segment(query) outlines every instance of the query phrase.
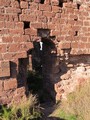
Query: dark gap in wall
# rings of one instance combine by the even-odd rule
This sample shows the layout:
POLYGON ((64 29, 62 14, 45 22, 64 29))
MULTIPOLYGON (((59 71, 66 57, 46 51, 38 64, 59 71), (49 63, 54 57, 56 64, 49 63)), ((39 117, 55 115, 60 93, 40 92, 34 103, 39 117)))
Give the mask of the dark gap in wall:
POLYGON ((20 3, 20 0, 17 1, 20 3))
POLYGON ((39 3, 44 4, 44 1, 46 0, 41 0, 41 2, 39 3))
POLYGON ((75 31, 75 32, 74 36, 78 36, 78 31, 75 31))
POLYGON ((77 21, 79 19, 75 18, 74 21, 77 21))
POLYGON ((18 80, 18 87, 26 86, 27 72, 27 66, 29 63, 29 59, 27 58, 21 58, 17 60, 19 61, 18 68, 18 72, 19 70, 17 78, 18 80))
POLYGON ((24 29, 30 28, 30 22, 24 21, 24 29))
POLYGON ((41 38, 46 38, 44 37, 48 38, 50 35, 50 29, 38 29, 37 32, 38 36, 43 37, 41 38))
POLYGON ((59 7, 63 7, 63 2, 59 1, 59 7))
POLYGON ((78 4, 77 5, 77 9, 80 9, 80 6, 82 5, 78 4))

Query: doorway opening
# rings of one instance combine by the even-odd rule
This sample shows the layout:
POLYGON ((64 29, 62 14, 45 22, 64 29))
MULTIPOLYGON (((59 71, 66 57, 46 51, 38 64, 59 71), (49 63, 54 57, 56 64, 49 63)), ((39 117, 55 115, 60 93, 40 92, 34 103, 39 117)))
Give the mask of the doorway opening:
POLYGON ((42 37, 41 41, 37 42, 33 42, 34 46, 34 49, 29 52, 30 55, 31 53, 32 59, 32 70, 30 70, 28 74, 27 83, 29 91, 33 93, 33 94, 37 94, 41 103, 48 102, 52 101, 55 102, 55 96, 56 94, 54 90, 54 65, 56 61, 57 57, 56 56, 56 48, 54 43, 51 39, 51 38, 42 37))

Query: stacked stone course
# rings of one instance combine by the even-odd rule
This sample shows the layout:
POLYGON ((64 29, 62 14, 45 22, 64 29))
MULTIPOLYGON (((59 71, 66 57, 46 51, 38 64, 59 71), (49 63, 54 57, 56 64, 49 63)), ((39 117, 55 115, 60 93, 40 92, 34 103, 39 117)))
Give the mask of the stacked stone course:
MULTIPOLYGON (((57 49, 57 56, 61 56, 64 57, 65 55, 65 51, 69 56, 78 55, 90 54, 90 4, 89 0, 85 0, 85 2, 80 1, 80 4, 75 2, 70 1, 63 3, 62 2, 62 7, 59 3, 59 1, 55 0, 45 0, 43 4, 28 0, 0 0, 0 104, 4 103, 5 104, 9 103, 15 100, 15 101, 19 101, 21 97, 25 95, 26 82, 26 73, 23 77, 23 79, 20 78, 19 74, 20 70, 20 60, 24 59, 26 62, 29 56, 27 53, 29 50, 33 48, 33 41, 35 41, 39 38, 38 33, 38 29, 46 29, 50 30, 50 36, 55 36, 55 40, 54 43, 57 49)), ((25 70, 22 71, 26 72, 26 63, 25 65, 25 70)), ((55 91, 58 92, 59 94, 59 91, 55 91)))

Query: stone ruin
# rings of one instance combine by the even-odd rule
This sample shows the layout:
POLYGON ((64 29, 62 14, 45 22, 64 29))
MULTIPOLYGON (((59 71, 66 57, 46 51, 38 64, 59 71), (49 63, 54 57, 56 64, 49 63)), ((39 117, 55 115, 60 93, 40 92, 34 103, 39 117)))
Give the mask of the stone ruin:
POLYGON ((8 104, 14 101, 19 102, 22 97, 26 94, 28 90, 27 85, 27 68, 31 69, 32 63, 32 54, 31 52, 36 45, 36 53, 38 54, 40 47, 40 45, 37 49, 38 44, 40 44, 42 48, 41 49, 42 53, 43 53, 41 57, 42 61, 42 70, 44 78, 45 84, 46 89, 53 95, 53 91, 51 88, 55 89, 55 94, 56 100, 61 100, 59 99, 66 98, 67 94, 75 90, 76 86, 80 86, 83 82, 90 78, 90 1, 88 0, 40 0, 42 1, 36 0, 0 0, 0 104, 8 104))

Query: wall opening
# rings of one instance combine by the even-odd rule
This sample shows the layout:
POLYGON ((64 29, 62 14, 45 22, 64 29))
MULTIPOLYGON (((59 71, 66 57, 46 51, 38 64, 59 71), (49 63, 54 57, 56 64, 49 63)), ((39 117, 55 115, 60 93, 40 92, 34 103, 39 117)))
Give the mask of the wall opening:
POLYGON ((74 36, 78 36, 78 31, 75 31, 74 36))
POLYGON ((46 0, 41 0, 41 2, 39 3, 44 4, 44 1, 46 0))
POLYGON ((22 58, 18 60, 19 64, 18 62, 18 72, 19 70, 17 78, 18 82, 18 87, 22 87, 25 86, 26 87, 27 71, 28 65, 28 62, 29 64, 28 58, 22 58))
POLYGON ((30 22, 24 21, 24 29, 30 28, 30 22))
POLYGON ((80 6, 82 5, 78 4, 77 5, 77 9, 80 9, 80 6))
POLYGON ((29 91, 33 93, 34 94, 38 94, 40 102, 43 103, 48 101, 48 102, 52 101, 55 102, 55 96, 56 94, 54 90, 54 83, 56 78, 54 76, 55 72, 54 74, 54 69, 57 57, 56 56, 56 48, 54 42, 49 38, 42 38, 41 41, 38 42, 33 42, 34 46, 34 48, 30 53, 32 56, 32 71, 29 71, 29 75, 27 79, 27 83, 29 91), (42 50, 41 47, 40 42, 42 43, 42 50), (53 51, 55 52, 52 52, 53 51))

